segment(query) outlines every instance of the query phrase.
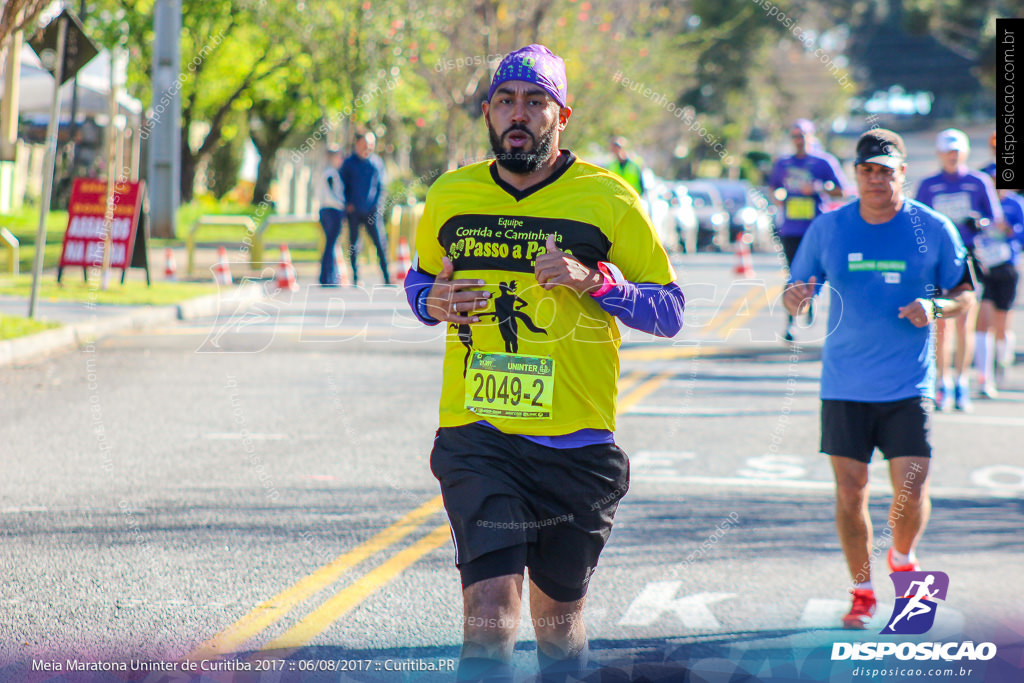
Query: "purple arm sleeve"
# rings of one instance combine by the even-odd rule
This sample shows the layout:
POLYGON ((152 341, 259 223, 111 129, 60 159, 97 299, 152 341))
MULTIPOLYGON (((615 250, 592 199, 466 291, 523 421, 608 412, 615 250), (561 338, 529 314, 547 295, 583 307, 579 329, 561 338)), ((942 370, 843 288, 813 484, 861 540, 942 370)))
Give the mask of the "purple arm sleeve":
POLYGON ((440 322, 428 316, 421 300, 433 285, 435 277, 424 273, 414 268, 410 270, 405 279, 404 287, 410 307, 418 319, 426 325, 435 325, 440 322))
MULTIPOLYGON (((675 282, 665 285, 625 282, 596 299, 604 310, 620 319, 628 326, 657 336, 674 337, 682 327, 685 298, 679 286, 675 282)), ((404 287, 410 307, 420 321, 428 325, 435 325, 439 322, 428 316, 420 300, 434 283, 434 277, 413 269, 407 275, 404 287)))
POLYGON ((991 220, 996 223, 1002 222, 1004 218, 1002 207, 995 190, 994 183, 986 176, 981 176, 982 184, 982 189, 979 194, 983 207, 983 211, 988 214, 991 220))
POLYGON ((624 282, 615 286, 602 296, 595 297, 602 309, 620 319, 629 327, 651 334, 664 337, 673 337, 682 329, 685 298, 678 284, 674 282, 664 285, 624 282))

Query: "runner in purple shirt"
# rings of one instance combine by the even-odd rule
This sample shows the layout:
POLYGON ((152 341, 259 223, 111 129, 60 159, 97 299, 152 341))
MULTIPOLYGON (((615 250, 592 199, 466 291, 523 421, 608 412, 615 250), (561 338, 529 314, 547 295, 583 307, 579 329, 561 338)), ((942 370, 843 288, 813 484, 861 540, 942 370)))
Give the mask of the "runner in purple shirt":
MULTIPOLYGON (((806 119, 798 119, 791 125, 789 133, 795 149, 795 154, 781 157, 774 164, 768 183, 778 208, 777 221, 777 230, 787 262, 787 268, 791 265, 800 243, 812 220, 825 211, 826 198, 841 199, 848 193, 849 184, 835 158, 823 150, 816 140, 814 124, 806 119)), ((793 316, 788 316, 784 338, 788 343, 793 341, 793 316)), ((813 322, 813 308, 808 308, 808 325, 813 322)))
MULTIPOLYGON (((939 174, 924 179, 918 189, 917 200, 945 215, 956 225, 965 244, 973 257, 974 233, 968 226, 970 217, 977 216, 998 225, 1004 221, 991 179, 982 173, 970 170, 966 165, 969 149, 968 137, 962 131, 950 128, 939 133, 936 140, 936 148, 941 167, 939 174)), ((937 372, 936 406, 946 412, 954 407, 965 412, 971 410, 969 378, 967 370, 974 353, 975 331, 978 306, 973 306, 964 313, 955 317, 955 355, 948 343, 950 320, 937 320, 936 347, 937 372), (953 377, 948 371, 951 354, 953 363, 953 377)))

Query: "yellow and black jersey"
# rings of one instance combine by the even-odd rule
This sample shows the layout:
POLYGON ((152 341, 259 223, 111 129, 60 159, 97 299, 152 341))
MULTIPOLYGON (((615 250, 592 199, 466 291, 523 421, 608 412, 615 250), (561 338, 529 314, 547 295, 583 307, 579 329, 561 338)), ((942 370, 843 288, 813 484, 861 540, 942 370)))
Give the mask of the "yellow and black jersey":
POLYGON ((446 255, 454 264, 453 278, 482 279, 492 295, 487 308, 477 313, 481 321, 470 325, 448 325, 439 426, 453 427, 484 419, 505 433, 552 436, 571 433, 584 428, 614 430, 617 392, 619 332, 615 320, 589 295, 580 295, 565 286, 545 291, 533 275, 535 258, 544 253, 548 235, 555 234, 557 247, 593 269, 600 262, 611 262, 628 281, 665 285, 675 281, 675 272, 635 192, 618 175, 578 159, 563 149, 564 164, 547 180, 521 192, 500 179, 493 161, 481 162, 442 175, 429 190, 416 237, 417 269, 425 275, 436 276, 446 255))

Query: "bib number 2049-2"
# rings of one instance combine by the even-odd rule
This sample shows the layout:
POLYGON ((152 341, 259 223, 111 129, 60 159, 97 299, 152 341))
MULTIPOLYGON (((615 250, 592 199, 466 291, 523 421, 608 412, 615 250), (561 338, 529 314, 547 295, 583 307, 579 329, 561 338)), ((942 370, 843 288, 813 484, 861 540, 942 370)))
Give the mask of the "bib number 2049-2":
POLYGON ((487 353, 474 351, 466 377, 465 408, 479 415, 514 418, 548 419, 552 417, 552 403, 555 379, 555 364, 553 358, 548 357, 506 353, 487 353))

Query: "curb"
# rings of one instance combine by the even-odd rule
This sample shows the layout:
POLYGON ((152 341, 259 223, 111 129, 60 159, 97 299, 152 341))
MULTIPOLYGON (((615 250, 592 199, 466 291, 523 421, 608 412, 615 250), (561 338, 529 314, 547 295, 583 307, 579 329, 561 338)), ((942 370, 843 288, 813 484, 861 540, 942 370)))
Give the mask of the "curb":
POLYGON ((223 307, 235 313, 241 307, 247 307, 264 298, 264 290, 259 283, 251 282, 243 285, 227 296, 216 294, 191 299, 178 304, 143 308, 128 314, 114 316, 66 325, 53 329, 0 342, 0 367, 39 360, 65 350, 82 346, 127 329, 145 329, 180 320, 189 320, 201 317, 218 315, 223 307))

